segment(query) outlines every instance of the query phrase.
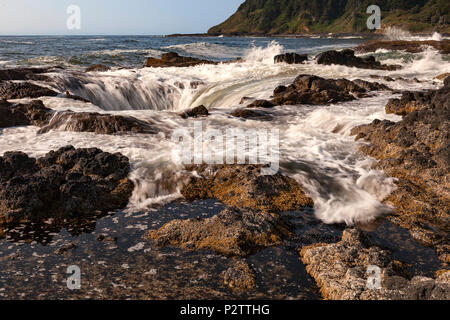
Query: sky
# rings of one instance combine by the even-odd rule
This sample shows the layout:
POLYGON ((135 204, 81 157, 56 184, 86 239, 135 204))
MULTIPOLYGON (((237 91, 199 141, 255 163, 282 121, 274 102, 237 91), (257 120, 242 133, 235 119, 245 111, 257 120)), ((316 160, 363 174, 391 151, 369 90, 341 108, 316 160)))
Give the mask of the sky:
POLYGON ((178 33, 204 33, 211 27, 223 21, 233 14, 244 0, 91 0, 0 0, 0 35, 156 35, 178 33), (78 20, 75 11, 67 12, 70 5, 76 5, 80 10, 80 19, 78 20), (71 27, 76 26, 79 20, 81 29, 74 28, 69 29, 66 24, 69 19, 71 27))

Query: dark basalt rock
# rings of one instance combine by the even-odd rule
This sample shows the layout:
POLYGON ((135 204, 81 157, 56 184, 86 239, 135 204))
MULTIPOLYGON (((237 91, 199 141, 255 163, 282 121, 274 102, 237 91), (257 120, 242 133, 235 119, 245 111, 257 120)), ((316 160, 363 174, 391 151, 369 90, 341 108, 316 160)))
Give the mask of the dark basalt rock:
POLYGON ((203 64, 218 64, 215 62, 189 57, 180 56, 178 53, 172 52, 164 53, 160 59, 154 58, 148 58, 145 65, 147 67, 189 67, 198 65, 203 64))
POLYGON ((20 104, 14 105, 4 100, 0 102, 0 128, 10 127, 15 126, 26 126, 30 125, 41 126, 48 122, 52 116, 52 111, 43 105, 42 101, 38 100, 33 101, 27 104, 20 104))
POLYGON ((27 82, 23 82, 19 83, 3 81, 4 82, 0 82, 0 100, 18 99, 25 98, 37 98, 45 96, 57 96, 58 93, 50 89, 35 85, 27 82))
POLYGON ((293 105, 304 104, 319 105, 356 100, 355 96, 360 97, 366 97, 369 91, 382 90, 390 90, 387 86, 377 83, 373 83, 361 80, 352 81, 345 79, 325 79, 317 76, 307 75, 299 75, 290 86, 280 86, 275 89, 273 97, 270 102, 275 105, 293 105))
POLYGON ((189 250, 197 249, 213 250, 221 254, 228 256, 240 256, 244 257, 257 252, 269 246, 277 245, 281 244, 282 239, 291 233, 279 214, 253 211, 243 211, 236 209, 226 209, 219 214, 211 218, 203 219, 175 220, 170 222, 158 230, 150 231, 149 238, 156 241, 159 246, 178 246, 189 250))
POLYGON ((259 110, 255 110, 243 108, 235 110, 231 114, 231 116, 245 119, 262 120, 266 120, 268 121, 272 119, 272 116, 268 113, 264 111, 259 110))
POLYGON ((316 281, 324 298, 330 300, 448 300, 450 296, 450 272, 446 271, 436 279, 427 278, 419 276, 409 279, 404 272, 404 263, 394 260, 391 252, 370 244, 370 242, 361 232, 354 229, 349 229, 343 232, 342 241, 334 244, 316 244, 302 249, 300 253, 302 260, 306 266, 306 270, 316 281), (378 289, 370 289, 367 282, 370 276, 369 269, 372 265, 380 269, 380 281, 378 289))
POLYGON ((119 153, 113 154, 107 153, 95 148, 89 149, 75 149, 72 145, 49 153, 43 157, 36 160, 20 152, 7 152, 0 159, 0 223, 12 223, 27 220, 36 221, 44 218, 55 217, 71 218, 93 214, 99 211, 104 212, 122 208, 126 206, 134 188, 133 184, 127 177, 130 171, 129 159, 119 153))
POLYGON ((242 260, 236 260, 238 261, 233 261, 233 265, 221 274, 221 276, 223 279, 224 285, 234 290, 242 291, 243 290, 253 290, 256 286, 256 278, 255 273, 249 265, 249 264, 242 260))
POLYGON ((274 62, 277 63, 297 64, 299 64, 303 63, 308 60, 308 55, 304 54, 305 55, 300 55, 296 53, 284 53, 286 54, 281 54, 274 57, 274 62))
POLYGON ((246 107, 249 108, 271 108, 275 106, 276 106, 276 104, 270 101, 264 100, 255 100, 246 107))
POLYGON ((44 81, 48 79, 48 77, 42 74, 49 71, 49 68, 12 68, 10 69, 0 69, 0 80, 6 80, 10 81, 15 80, 23 80, 21 81, 31 80, 44 81))
POLYGON ((208 110, 205 106, 201 105, 199 106, 194 108, 186 111, 180 114, 180 116, 184 119, 192 118, 196 118, 202 116, 207 116, 209 115, 209 111, 208 110))
POLYGON ((132 117, 104 114, 94 113, 77 113, 69 111, 65 112, 61 112, 54 115, 49 122, 38 131, 38 134, 42 134, 54 130, 80 132, 93 132, 99 134, 116 134, 132 132, 135 133, 140 133, 155 134, 159 132, 156 129, 151 123, 139 120, 132 117))
POLYGON ((86 68, 85 72, 102 72, 109 71, 111 68, 107 66, 100 64, 95 64, 97 65, 88 66, 90 67, 86 68))
POLYGON ((342 51, 329 51, 322 53, 317 56, 317 63, 325 65, 342 65, 366 69, 387 70, 396 70, 402 68, 399 66, 393 66, 383 65, 379 62, 375 60, 375 57, 371 56, 363 58, 357 57, 356 58, 354 50, 346 49, 342 51))
POLYGON ((442 54, 450 54, 450 40, 434 41, 435 40, 419 41, 407 41, 397 40, 393 41, 385 40, 374 40, 359 45, 355 50, 362 53, 370 52, 374 52, 379 49, 396 50, 403 50, 410 53, 418 53, 423 51, 427 49, 427 47, 432 47, 437 50, 442 54))
POLYGON ((385 200, 395 206, 396 210, 388 219, 408 230, 415 239, 428 246, 439 246, 448 242, 446 235, 450 232, 450 192, 448 188, 450 177, 450 87, 448 82, 442 89, 425 92, 406 92, 402 98, 389 101, 387 108, 388 112, 404 115, 403 120, 396 122, 375 120, 372 124, 357 127, 352 130, 352 134, 371 143, 360 148, 363 152, 380 160, 376 167, 384 171, 389 175, 398 179, 396 183, 398 188, 385 200))

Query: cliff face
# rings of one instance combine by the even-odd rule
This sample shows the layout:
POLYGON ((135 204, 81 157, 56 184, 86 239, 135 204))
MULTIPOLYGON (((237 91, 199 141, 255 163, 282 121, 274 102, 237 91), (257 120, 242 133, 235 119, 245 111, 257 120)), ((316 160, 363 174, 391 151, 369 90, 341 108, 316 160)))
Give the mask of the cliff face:
POLYGON ((208 33, 229 33, 290 34, 314 32, 331 32, 335 33, 354 32, 372 32, 367 29, 366 23, 369 16, 366 11, 369 6, 375 4, 381 8, 383 27, 392 26, 398 26, 413 32, 431 31, 450 32, 450 1, 446 0, 246 0, 239 8, 236 13, 224 22, 210 29, 208 33))

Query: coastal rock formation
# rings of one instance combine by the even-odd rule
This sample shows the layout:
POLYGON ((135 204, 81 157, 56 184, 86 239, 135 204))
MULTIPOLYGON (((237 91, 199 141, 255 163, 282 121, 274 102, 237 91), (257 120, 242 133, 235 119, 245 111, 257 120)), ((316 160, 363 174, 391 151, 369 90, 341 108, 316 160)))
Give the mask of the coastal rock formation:
MULTIPOLYGON (((309 75, 299 75, 290 86, 278 86, 275 90, 271 101, 266 102, 267 106, 274 105, 292 105, 305 104, 318 105, 349 101, 356 99, 355 97, 366 97, 368 92, 378 90, 390 90, 387 86, 377 83, 373 83, 361 80, 352 81, 345 79, 325 79, 317 76, 309 75)), ((263 104, 261 101, 258 106, 263 104)), ((254 105, 250 104, 249 107, 254 105)))
POLYGON ((262 211, 282 212, 285 211, 297 210, 306 207, 313 207, 313 200, 306 196, 300 184, 291 178, 278 173, 274 175, 261 176, 261 166, 253 165, 227 165, 211 167, 205 166, 195 166, 189 169, 196 172, 198 176, 191 177, 181 190, 182 195, 189 201, 208 199, 216 199, 231 207, 240 208, 245 208, 262 211))
POLYGON ((221 276, 225 285, 226 286, 234 290, 250 290, 256 288, 256 277, 254 272, 251 268, 246 262, 241 260, 236 260, 238 261, 233 261, 233 265, 221 274, 221 276))
POLYGON ((250 210, 226 209, 219 214, 210 218, 202 219, 176 220, 170 222, 159 229, 149 232, 149 238, 155 240, 159 246, 178 246, 186 249, 195 250, 203 249, 216 251, 218 253, 228 256, 240 256, 244 257, 257 252, 266 247, 280 244, 283 237, 288 236, 290 232, 287 226, 283 221, 280 215, 273 213, 261 212, 250 210))
POLYGON ((276 106, 276 104, 270 101, 258 99, 252 102, 248 105, 247 104, 247 108, 271 108, 275 106, 276 106))
POLYGON ((178 53, 172 52, 162 54, 161 59, 153 58, 148 58, 145 65, 147 67, 189 67, 198 65, 203 64, 218 64, 215 62, 189 57, 180 56, 178 53))
POLYGON ((336 51, 334 50, 321 53, 317 57, 317 63, 324 65, 342 65, 359 68, 365 69, 386 70, 396 70, 400 68, 399 66, 387 65, 383 65, 379 62, 374 59, 376 58, 372 56, 364 57, 365 58, 356 57, 354 51, 350 49, 346 49, 341 51, 336 51))
POLYGON ((432 47, 437 50, 442 54, 450 54, 450 40, 434 41, 435 40, 419 41, 402 41, 398 40, 394 41, 384 40, 373 40, 368 42, 361 44, 355 48, 356 51, 361 53, 374 52, 379 49, 396 50, 403 50, 410 53, 417 53, 421 52, 425 50, 429 47, 432 47))
POLYGON ((43 105, 42 101, 38 100, 33 101, 27 104, 19 104, 15 105, 4 100, 0 100, 0 128, 10 127, 15 126, 26 126, 30 125, 41 126, 45 124, 52 116, 52 111, 43 105))
POLYGON ((102 72, 109 71, 111 68, 107 66, 100 64, 97 64, 90 66, 87 68, 86 68, 85 72, 102 72))
POLYGON ((299 64, 303 63, 308 60, 308 55, 304 54, 302 55, 295 53, 284 53, 286 54, 281 54, 274 57, 274 62, 277 63, 297 64, 299 64))
POLYGON ((37 98, 45 96, 57 96, 58 93, 50 89, 26 82, 19 82, 21 83, 4 81, 0 83, 0 100, 5 100, 27 98, 37 98))
POLYGON ((258 120, 268 121, 272 119, 273 117, 268 113, 264 111, 260 110, 254 110, 245 108, 242 108, 235 110, 230 114, 231 116, 245 119, 258 120))
POLYGON ((126 206, 134 188, 133 184, 127 177, 130 171, 129 159, 119 153, 113 154, 107 153, 95 148, 89 149, 75 149, 72 145, 49 153, 43 157, 38 159, 31 158, 21 152, 7 152, 0 159, 0 223, 11 223, 26 220, 37 220, 52 217, 61 217, 66 218, 90 215, 98 211, 105 212, 122 208, 126 206))
POLYGON ((403 272, 403 263, 392 258, 391 252, 372 245, 366 237, 359 231, 355 229, 350 229, 343 232, 342 241, 334 244, 316 244, 302 249, 300 253, 302 260, 305 264, 307 272, 313 277, 320 288, 321 293, 325 299, 334 300, 397 300, 401 299, 416 300, 448 300, 450 296, 450 271, 444 272, 436 279, 427 278, 419 276, 408 279, 403 272))
POLYGON ((199 106, 194 108, 186 111, 180 114, 180 116, 184 119, 191 118, 196 118, 200 116, 207 116, 209 115, 209 111, 208 110, 205 106, 201 105, 199 106))
POLYGON ((18 80, 22 81, 31 80, 44 81, 48 79, 48 77, 42 74, 49 72, 51 68, 12 68, 8 69, 0 69, 0 80, 5 80, 9 81, 18 80))
POLYGON ((56 113, 50 121, 39 130, 38 134, 46 133, 52 130, 82 132, 93 132, 97 134, 115 134, 132 132, 133 133, 141 133, 154 134, 158 133, 155 127, 150 123, 131 117, 106 114, 92 113, 78 113, 69 111, 56 113))
MULTIPOLYGON (((450 231, 449 219, 450 197, 449 181, 450 177, 450 78, 446 78, 443 89, 420 93, 405 93, 401 99, 391 100, 387 106, 387 111, 404 115, 403 120, 396 122, 375 120, 372 124, 357 127, 352 130, 352 134, 370 143, 361 147, 362 152, 380 160, 376 167, 392 177, 399 178, 396 183, 398 188, 385 200, 394 205, 396 209, 395 213, 389 217, 390 220, 407 229, 415 239, 428 246, 440 246, 448 244, 448 240, 446 236, 450 231)), ((441 260, 445 260, 443 254, 441 260)))

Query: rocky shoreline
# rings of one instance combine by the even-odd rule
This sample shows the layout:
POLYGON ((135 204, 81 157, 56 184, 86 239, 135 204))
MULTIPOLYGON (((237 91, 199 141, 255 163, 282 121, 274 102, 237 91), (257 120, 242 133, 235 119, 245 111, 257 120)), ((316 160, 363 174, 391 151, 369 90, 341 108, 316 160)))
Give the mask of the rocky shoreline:
MULTIPOLYGON (((189 269, 188 256, 204 259, 207 254, 214 262, 201 262, 205 279, 213 276, 208 269, 211 265, 220 265, 220 276, 213 283, 222 288, 215 291, 203 281, 191 290, 201 294, 207 288, 218 297, 232 297, 237 291, 245 295, 260 290, 261 276, 255 257, 279 251, 288 256, 292 253, 305 270, 302 278, 307 283, 315 282, 324 299, 352 300, 405 299, 449 300, 450 296, 449 210, 450 206, 450 77, 446 77, 440 89, 421 92, 403 92, 400 99, 391 99, 386 106, 386 112, 404 117, 398 122, 376 120, 372 123, 356 127, 351 131, 358 141, 366 141, 361 146, 361 152, 378 160, 374 167, 395 178, 397 188, 384 201, 395 209, 383 219, 404 230, 427 252, 440 260, 440 266, 427 276, 411 273, 408 263, 395 257, 392 248, 384 248, 370 238, 365 226, 327 225, 307 215, 314 209, 314 202, 307 194, 305 187, 282 171, 273 176, 260 176, 261 165, 187 166, 184 171, 188 177, 179 192, 191 206, 209 201, 219 204, 212 209, 206 203, 185 218, 180 211, 141 230, 139 244, 126 248, 132 259, 140 259, 130 253, 143 250, 153 259, 171 262, 164 255, 175 253, 181 257, 180 268, 189 269), (374 265, 378 268, 380 282, 375 290, 367 285, 368 273, 374 265), (224 294, 225 287, 233 293, 224 294)), ((83 220, 89 220, 84 229, 92 228, 111 212, 121 216, 131 197, 136 184, 129 178, 132 167, 129 159, 120 153, 108 153, 96 148, 77 148, 66 146, 35 159, 21 152, 6 152, 0 159, 0 237, 12 241, 21 228, 32 228, 36 224, 43 230, 54 234, 65 228, 69 230, 83 220)), ((49 87, 38 86, 34 81, 51 82, 50 69, 23 68, 0 71, 0 133, 4 128, 38 126, 37 135, 60 131, 83 132, 110 135, 133 133, 157 135, 160 131, 154 122, 133 117, 91 112, 55 111, 48 108, 37 98, 58 96, 75 100, 88 101, 69 93, 59 93, 49 87), (7 101, 28 98, 30 102, 7 101)), ((242 98, 243 107, 231 112, 229 116, 270 122, 276 116, 271 110, 285 106, 315 106, 349 102, 369 97, 378 91, 395 92, 389 87, 381 83, 362 80, 330 79, 308 74, 301 74, 289 85, 276 87, 270 100, 242 98)), ((316 57, 317 64, 346 66, 373 70, 396 71, 399 66, 381 64, 372 56, 360 58, 351 50, 325 52, 316 57)), ((167 53, 161 59, 149 58, 145 67, 190 67, 214 62, 167 53)), ((211 116, 207 107, 201 106, 178 115, 182 119, 211 116)), ((292 55, 275 56, 275 63, 303 64, 309 57, 292 55)), ((114 226, 94 240, 115 247, 118 240, 108 233, 114 226)), ((60 247, 57 256, 70 255, 79 247, 73 242, 60 247)), ((105 68, 95 66, 85 72, 104 72, 105 68)), ((18 257, 6 256, 5 261, 12 266, 18 257)), ((190 296, 179 292, 178 284, 172 288, 173 295, 190 296)), ((144 221, 158 219, 145 213, 144 221)), ((161 291, 152 297, 167 298, 161 291)), ((372 44, 359 50, 372 50, 372 44)), ((32 242, 38 238, 25 239, 19 241, 32 242)), ((122 270, 131 267, 123 261, 122 270)), ((148 263, 143 257, 138 266, 148 263)), ((146 276, 156 275, 151 269, 146 276)))

